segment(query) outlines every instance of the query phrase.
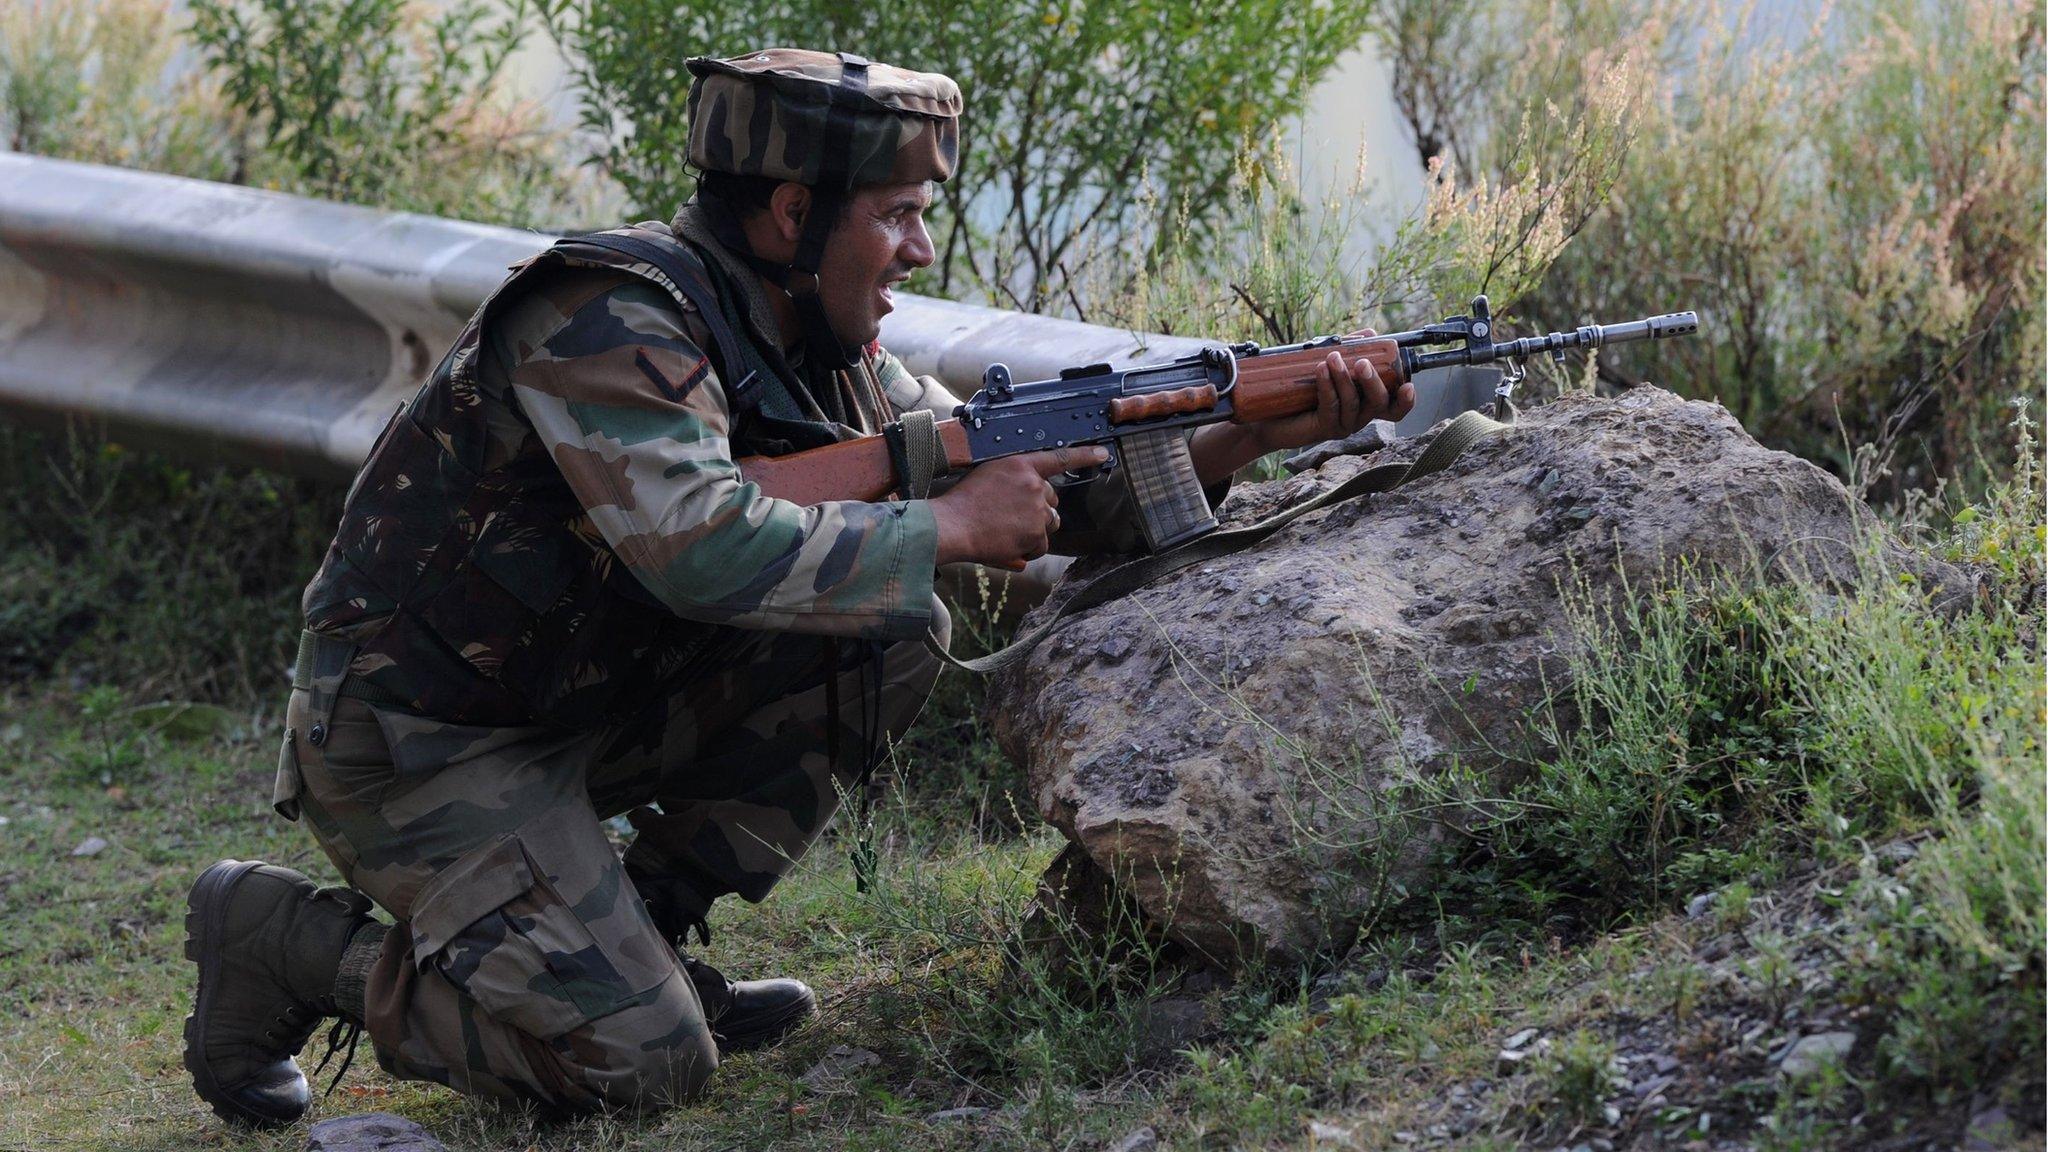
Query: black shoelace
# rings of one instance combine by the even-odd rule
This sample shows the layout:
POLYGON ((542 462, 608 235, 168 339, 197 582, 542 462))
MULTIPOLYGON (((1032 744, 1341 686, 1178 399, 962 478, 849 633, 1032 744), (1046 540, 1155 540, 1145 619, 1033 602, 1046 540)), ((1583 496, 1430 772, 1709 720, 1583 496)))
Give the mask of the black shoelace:
POLYGON ((311 1079, 316 1080, 332 1060, 337 1051, 345 1048, 343 1060, 324 1094, 330 1097, 352 1064, 363 1029, 361 1025, 344 1017, 337 1017, 327 1036, 326 1049, 320 1062, 313 1072, 311 1079))

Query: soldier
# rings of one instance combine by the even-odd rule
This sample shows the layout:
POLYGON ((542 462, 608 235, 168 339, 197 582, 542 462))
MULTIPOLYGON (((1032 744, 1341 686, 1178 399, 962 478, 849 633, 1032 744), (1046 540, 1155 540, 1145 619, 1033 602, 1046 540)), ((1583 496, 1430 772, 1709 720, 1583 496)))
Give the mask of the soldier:
MULTIPOLYGON (((378 441, 349 495, 336 537, 311 585, 273 800, 280 814, 304 821, 349 887, 320 889, 293 870, 224 860, 204 871, 189 895, 187 955, 199 966, 184 1055, 199 1095, 228 1121, 287 1124, 308 1109, 311 1091, 294 1057, 326 1017, 348 1045, 364 1030, 391 1075, 563 1110, 661 1106, 697 1095, 724 1053, 773 1043, 816 1011, 812 990, 794 979, 732 982, 678 948, 724 894, 762 900, 923 705, 950 625, 933 592, 934 569, 954 560, 1013 566, 1053 548, 1130 547, 1137 536, 1124 484, 1050 480, 1103 462, 1100 448, 1044 453, 986 463, 932 499, 800 506, 764 497, 732 463, 870 434, 912 407, 951 412, 955 399, 875 343, 895 285, 935 259, 922 215, 955 166, 961 95, 952 80, 840 55, 777 48, 730 60, 691 59, 689 159, 703 179, 677 218, 564 241, 517 267, 378 441), (625 812, 637 834, 621 859, 603 820, 625 812)), ((1232 472, 1264 452, 1339 436, 1413 404, 1408 387, 1390 399, 1369 366, 1348 369, 1332 354, 1315 412, 1256 426, 1206 426, 1191 441, 1197 471, 1217 499, 1232 472)))

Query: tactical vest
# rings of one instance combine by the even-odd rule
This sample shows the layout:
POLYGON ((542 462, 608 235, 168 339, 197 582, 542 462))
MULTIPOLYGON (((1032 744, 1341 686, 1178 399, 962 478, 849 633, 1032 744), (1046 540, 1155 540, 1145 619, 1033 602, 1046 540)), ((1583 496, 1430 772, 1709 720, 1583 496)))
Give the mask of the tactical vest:
POLYGON ((513 403, 479 378, 483 333, 507 305, 540 280, 573 268, 606 268, 652 281, 714 334, 707 352, 728 390, 732 456, 777 455, 836 442, 850 431, 807 416, 780 358, 768 356, 729 318, 743 314, 744 299, 715 266, 656 223, 560 241, 520 266, 479 309, 417 395, 393 416, 349 491, 339 529, 303 602, 309 630, 348 639, 354 647, 346 693, 457 723, 482 725, 543 724, 582 729, 622 719, 660 698, 680 678, 711 666, 743 633, 676 617, 632 576, 602 539, 545 451, 526 451, 487 465, 487 419, 513 403))

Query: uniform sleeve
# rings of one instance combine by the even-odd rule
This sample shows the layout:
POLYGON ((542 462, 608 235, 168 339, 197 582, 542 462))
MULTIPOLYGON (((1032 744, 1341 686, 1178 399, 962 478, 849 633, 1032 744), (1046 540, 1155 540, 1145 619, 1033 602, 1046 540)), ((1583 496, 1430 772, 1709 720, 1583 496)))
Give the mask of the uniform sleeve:
POLYGON ((688 332, 671 297, 636 280, 600 291, 537 293, 507 310, 493 348, 506 368, 512 397, 607 543, 645 588, 681 617, 731 626, 880 639, 917 639, 928 629, 937 543, 936 524, 927 502, 831 502, 809 508, 766 496, 739 476, 729 448, 730 412, 725 386, 688 332))
POLYGON ((950 417, 962 401, 933 376, 914 376, 896 356, 877 346, 874 367, 877 378, 895 414, 918 409, 931 411, 943 418, 950 417))
MULTIPOLYGON (((1061 529, 1051 538, 1049 551, 1065 556, 1101 552, 1133 552, 1144 550, 1142 529, 1128 483, 1118 473, 1074 482, 1054 481, 1060 489, 1061 529)), ((877 377, 896 413, 922 407, 947 418, 961 401, 934 378, 913 376, 895 355, 882 350, 876 367, 877 377)), ((1220 504, 1231 486, 1229 477, 1204 489, 1211 509, 1220 504)))

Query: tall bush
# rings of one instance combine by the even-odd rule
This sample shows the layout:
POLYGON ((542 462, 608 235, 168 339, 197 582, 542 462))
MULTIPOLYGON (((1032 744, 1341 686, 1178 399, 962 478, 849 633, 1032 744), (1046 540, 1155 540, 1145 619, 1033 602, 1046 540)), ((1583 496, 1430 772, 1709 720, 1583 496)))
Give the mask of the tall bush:
POLYGON ((1543 282, 1549 270, 1613 187, 1636 135, 1647 68, 1645 44, 1622 40, 1608 53, 1575 62, 1585 71, 1583 99, 1563 108, 1551 103, 1519 124, 1503 163, 1490 170, 1436 157, 1425 201, 1410 216, 1391 222, 1366 220, 1371 166, 1363 152, 1349 186, 1314 202, 1305 196, 1275 137, 1265 152, 1245 152, 1218 208, 1228 233, 1211 238, 1159 205, 1164 223, 1150 249, 1127 242, 1118 261, 1105 261, 1072 299, 1074 311, 1139 330, 1285 343, 1373 324, 1383 330, 1416 326, 1467 308, 1473 295, 1487 293, 1496 309, 1508 308, 1543 282), (1350 242, 1369 229, 1381 240, 1368 254, 1350 242))
POLYGON ((400 0, 192 0, 190 32, 226 99, 261 138, 250 179, 321 198, 470 219, 531 225, 564 223, 587 205, 590 183, 563 161, 561 140, 539 107, 512 99, 505 90, 506 64, 531 28, 531 14, 522 0, 500 4, 461 0, 432 12, 400 0))
POLYGON ((1612 193, 1523 306, 1528 319, 1557 327, 1597 318, 1696 307, 1706 323, 1702 338, 1631 352, 1596 371, 1610 387, 1648 380, 1725 403, 1759 436, 1895 493, 1975 470, 2007 419, 2010 399, 2037 391, 2043 372, 2043 16, 2039 7, 1986 0, 1848 0, 1801 29, 1752 9, 1675 12, 1648 0, 1462 0, 1446 5, 1398 0, 1376 28, 1396 63, 1396 94, 1421 150, 1489 168, 1507 164, 1524 111, 1583 100, 1585 71, 1569 67, 1570 52, 1599 53, 1625 29, 1650 39, 1656 64, 1636 146, 1612 193), (1547 37, 1509 38, 1508 31, 1549 27, 1547 37), (1485 78, 1483 90, 1442 77, 1485 78))
POLYGON ((230 179, 236 169, 231 113, 207 78, 176 63, 175 19, 167 0, 29 0, 0 7, 0 148, 219 180, 230 179))
POLYGON ((687 58, 779 44, 821 47, 946 73, 960 81, 968 108, 958 175, 944 187, 933 233, 942 258, 934 272, 940 292, 983 291, 993 302, 1038 311, 1070 305, 1070 291, 1092 263, 1134 237, 1154 237, 1168 227, 1213 237, 1222 219, 1235 158, 1248 141, 1262 147, 1268 127, 1299 110, 1308 91, 1361 36, 1371 7, 1367 0, 1308 5, 1281 0, 1145 0, 1108 6, 1069 0, 937 0, 910 14, 896 7, 829 0, 769 0, 748 4, 676 4, 665 0, 543 0, 546 22, 576 62, 585 124, 602 142, 598 158, 647 214, 665 216, 693 187, 685 167, 687 58), (1147 199, 1175 210, 1148 213, 1147 199))

